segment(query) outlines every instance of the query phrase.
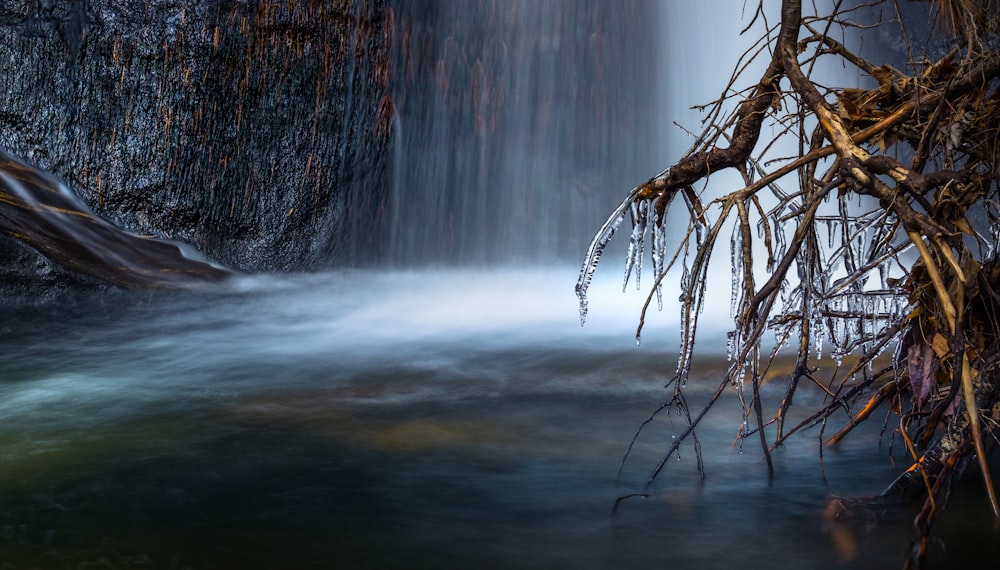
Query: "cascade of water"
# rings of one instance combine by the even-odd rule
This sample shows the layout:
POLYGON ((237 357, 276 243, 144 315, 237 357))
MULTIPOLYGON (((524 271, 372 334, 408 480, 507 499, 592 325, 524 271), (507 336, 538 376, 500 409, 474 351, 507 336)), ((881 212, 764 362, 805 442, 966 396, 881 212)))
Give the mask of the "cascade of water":
POLYGON ((395 10, 393 96, 399 115, 401 141, 394 156, 396 177, 388 220, 390 260, 394 264, 576 261, 596 228, 632 186, 659 170, 665 156, 651 143, 662 123, 658 110, 664 95, 656 89, 656 65, 661 59, 655 24, 662 5, 646 0, 613 3, 591 0, 532 2, 447 0, 397 3, 395 10))

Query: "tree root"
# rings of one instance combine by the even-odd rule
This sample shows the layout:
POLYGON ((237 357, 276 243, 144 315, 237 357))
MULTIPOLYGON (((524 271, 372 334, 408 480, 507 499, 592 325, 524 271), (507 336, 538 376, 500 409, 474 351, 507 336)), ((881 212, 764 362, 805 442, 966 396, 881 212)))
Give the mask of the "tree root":
POLYGON ((0 231, 29 246, 53 262, 69 271, 90 276, 114 285, 126 288, 178 287, 200 282, 222 280, 234 274, 230 271, 199 258, 198 254, 180 243, 136 235, 125 231, 96 216, 58 179, 0 150, 0 231))

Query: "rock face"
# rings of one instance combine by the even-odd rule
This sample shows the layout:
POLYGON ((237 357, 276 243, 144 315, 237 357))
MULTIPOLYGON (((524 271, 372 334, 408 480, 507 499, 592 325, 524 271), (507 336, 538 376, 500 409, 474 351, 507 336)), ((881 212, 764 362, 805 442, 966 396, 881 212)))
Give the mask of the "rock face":
MULTIPOLYGON (((391 105, 386 105, 392 16, 383 0, 298 0, 294 1, 188 0, 12 0, 0 4, 0 74, 5 78, 0 107, 0 147, 63 178, 96 213, 129 230, 190 242, 212 260, 246 271, 305 269, 320 263, 356 261, 374 245, 347 238, 355 226, 378 223, 386 190, 391 105)), ((0 260, 23 264, 25 255, 11 251, 14 241, 6 241, 0 260)))

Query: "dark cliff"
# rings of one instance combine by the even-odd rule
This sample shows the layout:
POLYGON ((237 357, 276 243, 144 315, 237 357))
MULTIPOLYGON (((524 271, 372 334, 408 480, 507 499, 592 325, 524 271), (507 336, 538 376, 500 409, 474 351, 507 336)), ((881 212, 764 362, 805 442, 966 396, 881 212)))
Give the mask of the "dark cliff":
MULTIPOLYGON (((319 0, 250 2, 233 0, 13 0, 0 5, 0 71, 5 81, 0 107, 0 146, 64 179, 96 213, 131 231, 187 241, 215 261, 247 271, 306 269, 321 263, 358 262, 378 245, 346 237, 356 226, 378 224, 385 200, 391 113, 384 100, 388 87, 392 16, 384 1, 319 0)), ((40 264, 10 240, 0 253, 3 263, 33 267, 40 264)))

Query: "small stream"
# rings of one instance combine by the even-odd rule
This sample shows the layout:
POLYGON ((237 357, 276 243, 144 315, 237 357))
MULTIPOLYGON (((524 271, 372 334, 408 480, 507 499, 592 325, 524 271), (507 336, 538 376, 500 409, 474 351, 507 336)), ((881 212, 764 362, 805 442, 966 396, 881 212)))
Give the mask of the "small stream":
MULTIPOLYGON (((877 493, 895 476, 887 445, 877 446, 878 424, 825 454, 825 483, 817 457, 817 431, 807 432, 775 456, 778 474, 773 483, 755 446, 731 452, 739 414, 732 397, 712 413, 700 432, 708 477, 700 483, 693 449, 685 446, 643 498, 626 499, 612 515, 615 498, 644 490, 641 483, 682 420, 672 415, 653 425, 618 478, 618 464, 636 428, 659 403, 672 368, 671 314, 657 315, 638 349, 631 338, 638 295, 621 295, 619 283, 596 282, 588 327, 579 328, 572 285, 575 267, 528 270, 367 271, 248 277, 211 290, 130 294, 110 291, 35 307, 4 308, 2 383, 0 387, 0 568, 310 569, 329 568, 897 568, 910 537, 910 514, 847 525, 847 543, 821 517, 828 495, 865 496, 877 493)), ((975 483, 940 522, 950 562, 962 562, 965 544, 987 554, 988 517, 975 483)), ((700 360, 687 391, 691 406, 705 399, 724 368, 724 357, 700 360)), ((803 393, 800 405, 819 404, 819 394, 803 393)))

